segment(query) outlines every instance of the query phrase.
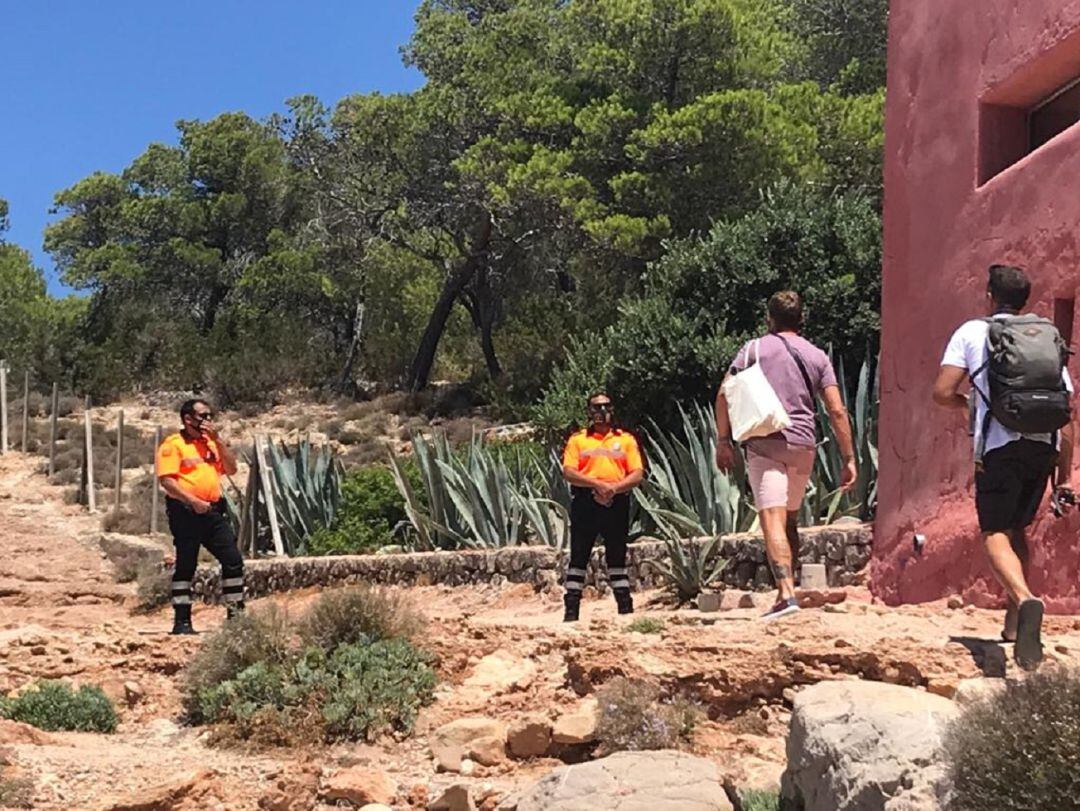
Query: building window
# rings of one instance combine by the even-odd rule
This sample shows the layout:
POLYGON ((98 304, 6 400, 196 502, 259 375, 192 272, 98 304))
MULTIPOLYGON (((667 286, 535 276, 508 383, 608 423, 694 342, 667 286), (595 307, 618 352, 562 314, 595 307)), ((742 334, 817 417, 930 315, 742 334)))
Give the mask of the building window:
POLYGON ((1028 118, 1028 151, 1034 151, 1060 133, 1080 121, 1080 79, 1076 79, 1050 96, 1030 111, 1028 118))
POLYGON ((983 97, 978 106, 978 185, 982 185, 1075 124, 1080 123, 1080 80, 1074 71, 1052 78, 1045 78, 1040 90, 1037 80, 1021 75, 1015 83, 1009 82, 983 97))

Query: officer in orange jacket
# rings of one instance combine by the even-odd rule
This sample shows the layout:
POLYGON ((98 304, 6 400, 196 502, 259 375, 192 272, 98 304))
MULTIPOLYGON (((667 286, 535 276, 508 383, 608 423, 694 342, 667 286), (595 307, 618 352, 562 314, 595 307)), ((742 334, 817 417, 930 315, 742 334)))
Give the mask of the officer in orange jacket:
POLYGON ((238 470, 235 455, 213 427, 213 414, 209 405, 200 399, 185 401, 180 409, 182 430, 165 438, 157 450, 157 477, 166 496, 165 506, 176 551, 176 562, 172 584, 172 602, 174 610, 173 634, 194 634, 191 618, 191 582, 194 577, 200 545, 205 547, 221 563, 223 596, 230 618, 243 609, 243 560, 227 515, 220 480, 222 475, 233 475, 238 470))
POLYGON ((643 463, 638 443, 633 435, 615 426, 613 402, 606 393, 597 393, 590 397, 587 404, 589 427, 572 435, 565 446, 563 457, 563 472, 573 491, 570 515, 571 555, 565 578, 564 622, 578 621, 587 565, 596 537, 603 536, 607 568, 619 614, 629 614, 634 611, 626 565, 626 550, 629 531, 629 493, 643 479, 643 463))

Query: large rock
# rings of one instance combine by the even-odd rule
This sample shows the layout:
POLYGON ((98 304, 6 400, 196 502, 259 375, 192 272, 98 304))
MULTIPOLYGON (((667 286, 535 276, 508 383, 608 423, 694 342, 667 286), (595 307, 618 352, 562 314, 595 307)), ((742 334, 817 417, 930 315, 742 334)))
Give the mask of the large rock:
POLYGON ((517 758, 542 757, 548 750, 552 741, 552 725, 544 718, 535 717, 519 719, 510 726, 507 735, 507 744, 510 751, 517 758))
POLYGON ((471 797, 467 786, 460 784, 455 784, 445 789, 440 796, 427 805, 428 811, 476 811, 476 807, 471 797))
POLYGON ((516 799, 516 811, 665 811, 732 811, 732 806, 723 787, 715 762, 676 751, 662 750, 646 752, 622 752, 596 761, 557 768, 516 799))
POLYGON ((897 685, 860 681, 822 682, 802 690, 795 699, 787 747, 788 767, 781 784, 784 801, 807 811, 935 811, 941 807, 947 791, 945 769, 939 757, 943 728, 958 712, 957 705, 943 697, 897 685))
POLYGON ((595 741, 599 707, 596 699, 590 697, 583 700, 572 710, 559 717, 554 725, 552 738, 555 743, 565 745, 576 745, 589 743, 595 741))
POLYGON ((429 737, 429 745, 433 755, 442 769, 455 772, 460 771, 462 759, 467 757, 489 766, 496 751, 501 752, 506 739, 506 727, 502 722, 483 717, 467 717, 445 724, 434 731, 429 737))
POLYGON ((389 804, 393 802, 398 790, 396 783, 383 772, 361 766, 354 766, 326 778, 320 793, 321 798, 332 803, 345 800, 355 806, 374 803, 389 804))
POLYGON ((531 660, 516 656, 502 649, 482 658, 476 665, 472 674, 464 683, 464 687, 481 691, 487 695, 493 695, 527 689, 535 680, 537 669, 536 663, 531 660))
POLYGON ((57 737, 24 723, 0 718, 0 745, 13 744, 54 745, 59 743, 57 737))

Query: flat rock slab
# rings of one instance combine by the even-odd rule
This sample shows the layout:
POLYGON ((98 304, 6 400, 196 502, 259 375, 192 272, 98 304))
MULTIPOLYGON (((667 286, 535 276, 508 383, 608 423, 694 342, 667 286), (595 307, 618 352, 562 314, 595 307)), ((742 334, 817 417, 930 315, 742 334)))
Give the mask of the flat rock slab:
POLYGON ((717 765, 712 761, 675 751, 663 750, 646 752, 622 752, 593 762, 557 768, 517 799, 516 811, 651 811, 733 811, 723 786, 717 765))
POLYGON ((959 711, 955 703, 940 696, 902 686, 870 681, 821 682, 800 692, 795 700, 787 746, 788 766, 782 780, 783 797, 788 806, 811 811, 936 811, 941 808, 947 792, 945 769, 940 753, 943 730, 959 711))

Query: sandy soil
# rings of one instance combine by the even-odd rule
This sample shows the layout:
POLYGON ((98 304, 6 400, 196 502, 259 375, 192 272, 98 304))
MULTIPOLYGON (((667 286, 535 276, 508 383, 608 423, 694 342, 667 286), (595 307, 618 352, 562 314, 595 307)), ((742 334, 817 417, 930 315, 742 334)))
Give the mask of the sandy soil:
MULTIPOLYGON (((391 776, 400 787, 396 808, 420 808, 450 782, 468 782, 490 809, 496 800, 560 764, 557 760, 508 761, 464 777, 437 773, 425 739, 430 729, 456 718, 477 714, 509 721, 538 712, 554 718, 617 675, 642 676, 699 701, 709 717, 696 731, 691 748, 714 759, 738 785, 770 785, 782 770, 790 704, 799 688, 825 679, 862 678, 902 683, 950 695, 960 679, 1014 672, 1009 647, 996 644, 1001 613, 939 604, 889 609, 873 603, 866 591, 850 590, 843 602, 768 625, 757 620, 770 595, 725 594, 723 611, 712 614, 670 608, 655 594, 637 594, 638 614, 665 620, 662 634, 630 633, 608 600, 588 600, 577 627, 562 626, 558 597, 534 594, 529 587, 412 589, 412 595, 430 622, 424 642, 437 655, 441 680, 436 703, 422 713, 415 738, 364 745, 256 752, 211 746, 207 730, 185 727, 178 721, 182 669, 200 639, 170 637, 168 613, 134 614, 134 585, 115 583, 115 573, 98 548, 99 518, 65 502, 63 488, 49 486, 37 471, 39 460, 12 454, 0 457, 0 691, 10 692, 40 677, 101 685, 119 706, 123 723, 114 735, 31 732, 0 724, 0 743, 18 774, 32 779, 34 808, 154 808, 293 809, 320 807, 312 794, 321 774, 365 762, 391 776), (507 663, 493 681, 477 667, 486 656, 507 663)), ((1080 664, 1080 620, 1051 616, 1046 632, 1048 658, 1080 664)), ((198 606, 196 626, 207 632, 222 622, 223 608, 198 606)), ((316 595, 298 592, 273 599, 298 613, 316 595)))

